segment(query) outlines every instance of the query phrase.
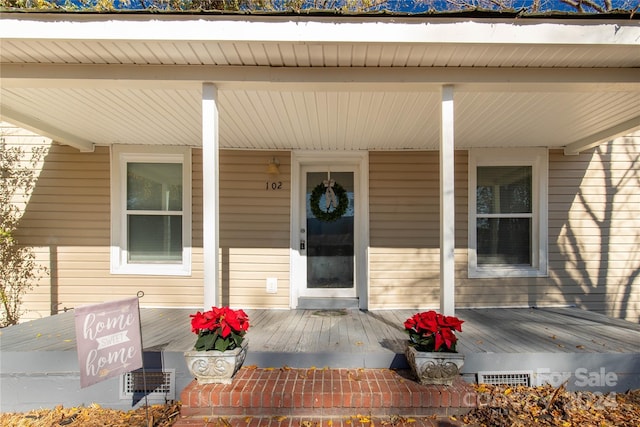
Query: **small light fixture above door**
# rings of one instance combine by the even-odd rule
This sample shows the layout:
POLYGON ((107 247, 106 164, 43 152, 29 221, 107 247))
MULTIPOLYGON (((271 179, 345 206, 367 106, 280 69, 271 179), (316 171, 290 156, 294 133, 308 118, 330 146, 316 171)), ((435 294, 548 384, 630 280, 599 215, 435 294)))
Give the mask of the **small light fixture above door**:
POLYGON ((279 175, 280 173, 279 169, 280 163, 278 159, 274 157, 269 161, 267 170, 268 174, 273 175, 279 175))

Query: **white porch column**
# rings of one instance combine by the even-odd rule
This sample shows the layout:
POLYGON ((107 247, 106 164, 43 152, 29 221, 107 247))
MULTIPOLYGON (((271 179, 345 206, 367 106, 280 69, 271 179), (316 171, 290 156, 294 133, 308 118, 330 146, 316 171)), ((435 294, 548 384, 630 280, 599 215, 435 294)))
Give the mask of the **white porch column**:
POLYGON ((440 165, 440 312, 446 315, 453 316, 455 312, 455 261, 454 257, 455 245, 455 209, 454 186, 455 182, 454 171, 454 86, 449 85, 441 87, 441 102, 440 165))
POLYGON ((217 103, 218 96, 217 87, 212 83, 203 83, 202 90, 202 135, 203 181, 203 244, 204 278, 204 310, 218 305, 219 281, 219 125, 219 115, 217 103))

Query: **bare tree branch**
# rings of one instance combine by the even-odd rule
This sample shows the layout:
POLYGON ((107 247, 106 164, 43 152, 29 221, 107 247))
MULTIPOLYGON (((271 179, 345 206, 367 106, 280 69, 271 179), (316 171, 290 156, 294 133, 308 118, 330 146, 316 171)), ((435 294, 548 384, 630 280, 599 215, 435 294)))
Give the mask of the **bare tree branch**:
POLYGON ((593 1, 589 0, 560 0, 560 2, 568 5, 573 7, 580 12, 584 12, 583 5, 591 8, 600 13, 605 13, 605 9, 600 6, 593 1))

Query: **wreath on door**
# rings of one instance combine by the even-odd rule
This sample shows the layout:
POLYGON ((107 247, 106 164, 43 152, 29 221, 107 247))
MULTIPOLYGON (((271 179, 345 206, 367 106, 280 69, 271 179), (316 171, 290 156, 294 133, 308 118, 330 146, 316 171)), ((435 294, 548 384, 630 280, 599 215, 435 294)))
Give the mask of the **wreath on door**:
POLYGON ((342 217, 348 208, 349 202, 346 190, 339 184, 332 180, 325 180, 314 188, 311 194, 310 202, 311 210, 314 216, 320 220, 326 222, 333 222, 342 217), (321 196, 325 194, 325 209, 320 207, 321 196))

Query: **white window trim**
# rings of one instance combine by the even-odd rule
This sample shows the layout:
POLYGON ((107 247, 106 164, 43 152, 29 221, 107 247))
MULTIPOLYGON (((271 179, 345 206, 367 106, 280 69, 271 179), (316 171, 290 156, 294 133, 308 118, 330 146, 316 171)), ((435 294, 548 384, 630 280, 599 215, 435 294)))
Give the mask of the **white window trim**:
POLYGON ((546 148, 502 148, 500 149, 473 149, 469 150, 468 174, 469 178, 468 199, 468 278, 532 277, 546 277, 548 261, 548 152, 546 148), (532 166, 532 196, 533 200, 532 211, 532 267, 516 266, 477 266, 476 202, 477 166, 532 166))
POLYGON ((191 276, 192 252, 191 242, 192 224, 192 208, 191 181, 192 177, 191 162, 191 150, 187 147, 116 146, 115 146, 111 149, 111 230, 110 273, 115 274, 184 276, 191 276), (183 240, 182 263, 139 263, 131 264, 127 263, 126 195, 126 162, 183 163, 183 205, 182 232, 183 240))

